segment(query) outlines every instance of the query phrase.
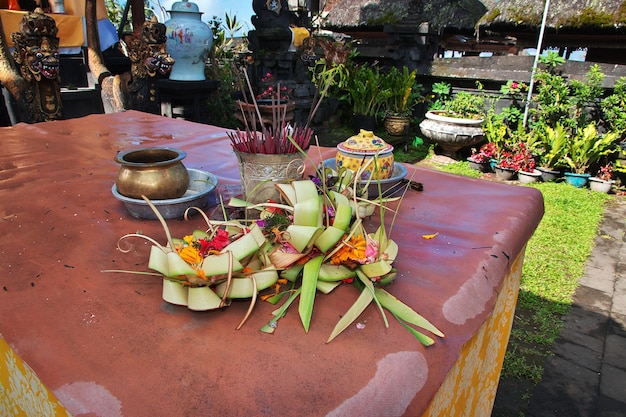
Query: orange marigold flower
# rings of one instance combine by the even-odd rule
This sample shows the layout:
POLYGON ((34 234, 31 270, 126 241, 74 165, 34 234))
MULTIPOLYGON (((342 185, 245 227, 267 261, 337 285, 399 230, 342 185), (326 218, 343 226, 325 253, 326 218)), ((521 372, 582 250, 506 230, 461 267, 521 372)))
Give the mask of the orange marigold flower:
MULTIPOLYGON (((194 267, 196 267, 200 265, 204 257, 201 256, 197 247, 192 243, 178 249, 178 253, 181 258, 186 262, 194 267)), ((187 236, 183 239, 188 242, 187 236)))
POLYGON ((349 263, 359 262, 365 258, 365 253, 367 246, 366 241, 362 235, 358 235, 350 238, 349 241, 343 241, 343 245, 333 254, 329 262, 334 265, 349 263))

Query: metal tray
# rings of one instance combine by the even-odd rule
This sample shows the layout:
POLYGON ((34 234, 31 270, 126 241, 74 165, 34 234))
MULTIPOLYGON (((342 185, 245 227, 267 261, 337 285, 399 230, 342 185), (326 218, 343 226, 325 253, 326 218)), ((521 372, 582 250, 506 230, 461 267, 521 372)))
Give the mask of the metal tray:
MULTIPOLYGON (((213 174, 209 172, 196 169, 188 168, 189 178, 189 184, 188 189, 182 197, 174 199, 160 200, 150 200, 165 219, 182 218, 186 210, 190 207, 196 207, 203 209, 208 207, 211 194, 215 191, 218 183, 217 177, 213 174)), ((157 219, 156 215, 144 200, 131 198, 121 195, 114 184, 112 187, 112 192, 115 198, 122 202, 131 216, 136 218, 145 219, 157 219)), ((189 214, 193 214, 192 210, 189 214)))
MULTIPOLYGON (((407 169, 404 165, 394 162, 394 169, 392 175, 389 179, 379 180, 372 180, 368 187, 368 199, 377 198, 379 195, 378 183, 380 182, 380 188, 384 196, 389 197, 396 193, 401 187, 402 181, 407 174, 407 169)), ((336 158, 332 158, 323 161, 324 168, 329 168, 336 170, 336 158)))

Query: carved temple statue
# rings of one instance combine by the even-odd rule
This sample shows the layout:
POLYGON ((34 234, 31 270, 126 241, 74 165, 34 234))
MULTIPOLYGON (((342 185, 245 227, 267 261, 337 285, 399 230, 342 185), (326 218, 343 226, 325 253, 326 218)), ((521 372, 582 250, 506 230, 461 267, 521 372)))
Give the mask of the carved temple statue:
POLYGON ((251 17, 251 23, 255 26, 256 30, 250 31, 248 35, 249 41, 249 48, 255 54, 262 50, 269 50, 286 52, 292 41, 292 33, 290 29, 291 17, 287 0, 253 0, 252 5, 255 15, 251 17))
POLYGON ((167 78, 175 61, 166 51, 166 26, 155 19, 153 21, 144 23, 139 39, 133 39, 128 46, 128 53, 131 63, 131 72, 120 75, 125 104, 128 108, 156 114, 160 114, 160 105, 157 94, 156 83, 158 79, 167 78))
MULTIPOLYGON (((33 12, 27 13, 20 22, 19 31, 11 34, 15 49, 12 54, 12 60, 9 56, 7 45, 0 35, 0 81, 6 87, 17 103, 20 121, 31 123, 53 120, 62 119, 62 107, 59 80, 59 40, 57 36, 58 30, 54 19, 44 14, 42 9, 38 8, 33 12)), ((4 33, 0 21, 0 33, 4 33)))
POLYGON ((128 56, 131 62, 131 71, 118 75, 112 75, 106 67, 98 44, 97 25, 95 15, 95 0, 86 0, 86 14, 85 12, 87 30, 89 66, 91 71, 98 80, 102 88, 102 96, 105 112, 109 113, 132 109, 160 115, 160 105, 156 83, 159 79, 167 78, 175 61, 166 51, 166 28, 164 24, 157 22, 156 17, 151 21, 144 22, 139 35, 128 42, 128 56))

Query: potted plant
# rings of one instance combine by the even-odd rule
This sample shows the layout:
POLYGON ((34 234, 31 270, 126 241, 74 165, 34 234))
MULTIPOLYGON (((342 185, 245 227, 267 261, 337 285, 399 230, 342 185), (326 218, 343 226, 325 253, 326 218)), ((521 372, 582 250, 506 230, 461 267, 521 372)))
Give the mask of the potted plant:
POLYGON ((485 100, 483 96, 461 91, 452 95, 448 83, 435 83, 432 90, 436 97, 429 110, 425 115, 426 119, 420 123, 420 129, 423 135, 435 142, 442 148, 444 154, 454 158, 460 149, 480 142, 486 138, 481 126, 484 121, 484 114, 485 100))
POLYGON ((472 154, 467 158, 470 168, 478 170, 482 172, 486 172, 490 171, 491 167, 491 160, 495 155, 497 153, 497 149, 494 143, 488 142, 480 147, 480 149, 472 148, 472 154))
MULTIPOLYGON (((229 133, 233 150, 239 162, 244 197, 253 203, 264 203, 269 200, 279 201, 280 195, 274 183, 285 183, 301 179, 304 168, 304 159, 302 152, 308 148, 313 133, 308 124, 302 125, 295 124, 291 126, 287 103, 281 104, 281 96, 282 90, 266 87, 273 109, 269 114, 263 114, 261 109, 263 105, 258 102, 257 97, 262 100, 265 93, 250 94, 251 98, 250 108, 244 107, 244 102, 238 102, 245 127, 229 133)), ((243 74, 249 93, 253 90, 247 71, 243 70, 243 74)))
POLYGON ((315 95, 312 103, 310 112, 307 120, 309 124, 313 121, 313 117, 323 104, 325 98, 329 95, 342 96, 350 79, 351 57, 356 53, 351 44, 348 43, 321 38, 317 41, 324 54, 321 58, 317 59, 313 65, 309 70, 311 74, 311 79, 315 86, 315 95))
POLYGON ((617 151, 617 144, 618 134, 614 132, 609 132, 605 134, 598 134, 594 122, 588 124, 585 128, 573 135, 567 146, 567 151, 564 156, 564 158, 572 172, 565 172, 566 182, 579 188, 584 187, 590 176, 588 172, 591 165, 596 162, 602 157, 617 151))
POLYGON ((504 150, 499 153, 499 159, 494 169, 496 176, 498 179, 507 181, 515 179, 517 173, 519 169, 519 163, 516 155, 513 151, 509 150, 504 150))
POLYGON ((346 86, 346 93, 345 98, 351 105, 353 114, 354 128, 358 131, 362 130, 374 131, 377 125, 376 117, 383 105, 390 95, 390 90, 382 85, 382 76, 378 68, 367 65, 356 65, 352 67, 346 86))
POLYGON ((541 172, 536 169, 535 170, 536 164, 535 158, 527 144, 523 142, 520 142, 517 147, 516 159, 518 164, 518 180, 522 183, 526 184, 536 182, 541 176, 541 172))
POLYGON ((516 173, 520 182, 527 183, 536 181, 540 177, 540 173, 535 171, 535 159, 527 144, 521 140, 511 145, 509 149, 505 149, 499 153, 499 159, 495 168, 496 174, 498 178, 508 180, 513 179, 516 173))
POLYGON ((622 141, 626 140, 626 77, 622 77, 615 82, 612 94, 602 100, 601 106, 604 118, 606 130, 617 131, 622 141))
MULTIPOLYGON (((248 125, 251 120, 258 120, 258 124, 271 125, 278 114, 287 122, 292 121, 295 114, 296 102, 290 99, 290 92, 287 87, 279 82, 275 81, 273 74, 268 73, 263 76, 258 84, 257 90, 252 99, 245 98, 236 102, 239 111, 234 115, 243 125, 248 125), (257 109, 260 114, 260 119, 257 114, 257 109)), ((250 91, 254 91, 251 86, 250 91)))
POLYGON ((405 65, 401 70, 396 67, 392 67, 390 71, 383 77, 383 84, 389 91, 389 96, 384 104, 386 114, 384 123, 387 133, 393 136, 403 136, 407 134, 410 123, 410 118, 414 108, 423 97, 421 85, 416 83, 416 70, 410 72, 405 65))
POLYGON ((613 174, 613 168, 611 163, 601 166, 597 173, 595 177, 589 177, 589 183, 590 189, 594 191, 608 193, 611 189, 614 182, 612 178, 613 174))
POLYGON ((562 168, 565 164, 564 157, 566 150, 566 146, 569 140, 569 134, 563 125, 557 124, 555 128, 545 126, 543 129, 536 129, 537 133, 533 136, 534 140, 534 148, 536 149, 539 161, 537 168, 541 173, 541 179, 545 182, 553 181, 562 176, 562 168))

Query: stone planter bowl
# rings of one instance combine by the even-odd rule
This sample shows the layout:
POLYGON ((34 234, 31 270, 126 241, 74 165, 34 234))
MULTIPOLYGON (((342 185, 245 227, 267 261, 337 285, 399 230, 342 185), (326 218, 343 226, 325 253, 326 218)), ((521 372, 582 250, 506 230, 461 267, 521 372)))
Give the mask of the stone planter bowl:
POLYGON ((455 158, 458 151, 463 148, 477 144, 485 139, 485 135, 481 126, 484 120, 465 119, 446 116, 444 112, 430 111, 426 113, 426 119, 420 123, 420 129, 423 135, 440 146, 443 151, 444 155, 455 158))

